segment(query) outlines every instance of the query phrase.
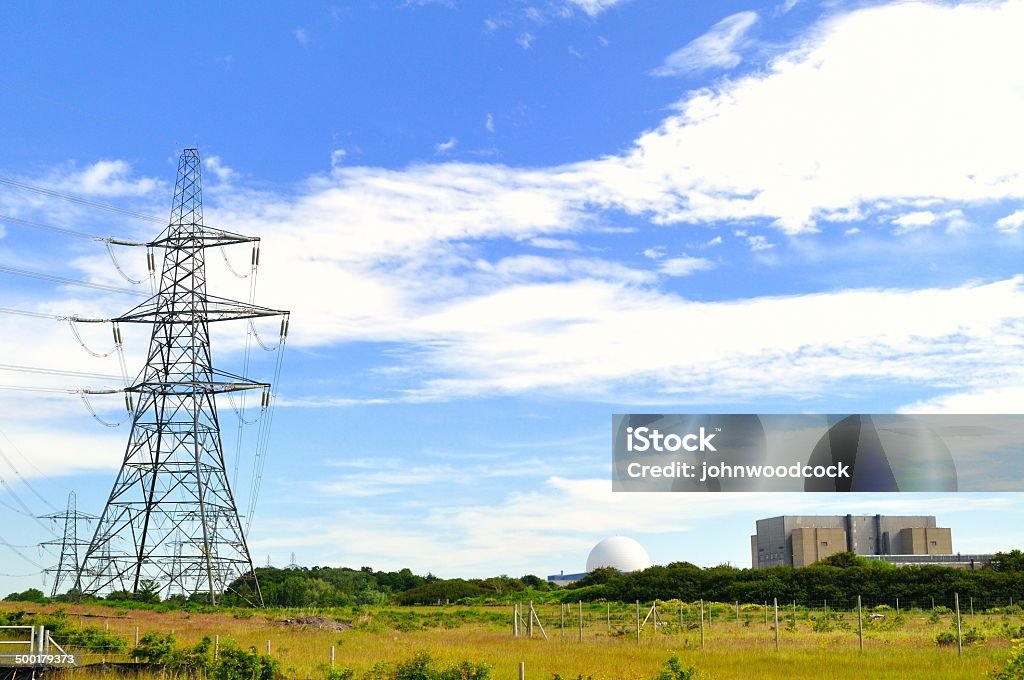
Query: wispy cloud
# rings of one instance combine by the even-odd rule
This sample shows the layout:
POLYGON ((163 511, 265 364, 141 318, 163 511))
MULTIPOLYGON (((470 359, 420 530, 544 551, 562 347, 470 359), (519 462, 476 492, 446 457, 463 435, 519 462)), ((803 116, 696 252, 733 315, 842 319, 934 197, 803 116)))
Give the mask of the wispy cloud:
POLYGON ((1024 224, 1024 208, 1004 217, 996 221, 995 226, 1001 231, 1008 233, 1015 233, 1019 231, 1024 224))
POLYGON ((595 17, 605 11, 617 5, 624 4, 630 0, 567 0, 567 5, 580 9, 590 16, 595 17))
POLYGON ((304 47, 309 44, 309 37, 305 28, 300 27, 296 28, 292 31, 293 36, 298 43, 304 47))
POLYGON ((708 32, 692 41, 667 57, 662 65, 651 72, 655 76, 680 76, 712 68, 729 69, 736 67, 743 60, 739 52, 748 31, 758 20, 757 12, 745 11, 729 16, 715 24, 708 32))
POLYGON ((659 271, 669 276, 677 277, 684 276, 688 276, 694 273, 711 269, 714 265, 712 261, 702 258, 694 257, 683 255, 683 256, 665 259, 660 264, 659 271))
POLYGON ((458 144, 458 140, 454 137, 449 137, 449 139, 444 142, 438 143, 435 147, 435 151, 440 154, 443 154, 449 152, 455 148, 458 144))

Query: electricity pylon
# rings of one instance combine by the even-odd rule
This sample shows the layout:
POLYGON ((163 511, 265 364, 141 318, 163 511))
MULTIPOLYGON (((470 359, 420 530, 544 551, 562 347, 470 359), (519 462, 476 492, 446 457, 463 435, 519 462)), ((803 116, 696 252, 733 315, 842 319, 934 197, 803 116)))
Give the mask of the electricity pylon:
POLYGON ((208 228, 203 224, 200 159, 196 149, 185 149, 181 154, 169 226, 148 247, 165 249, 158 294, 113 321, 153 325, 147 361, 133 385, 124 390, 135 397, 131 432, 122 465, 81 566, 80 580, 83 593, 98 594, 114 591, 199 594, 214 604, 232 581, 241 578, 243 597, 261 607, 262 599, 246 539, 226 471, 215 394, 255 389, 263 390, 262 407, 269 407, 270 385, 215 369, 211 360, 209 323, 283 314, 281 339, 286 334, 288 313, 208 295, 205 262, 206 248, 256 242, 260 239, 208 228))
POLYGON ((61 540, 47 541, 41 545, 60 546, 60 555, 58 566, 44 571, 55 574, 51 597, 56 597, 60 592, 61 585, 66 581, 71 581, 75 590, 80 590, 80 584, 78 578, 80 566, 79 559, 79 548, 89 546, 88 541, 78 539, 78 521, 83 520, 87 522, 95 520, 95 516, 76 511, 76 492, 70 491, 68 498, 67 507, 65 513, 54 513, 42 516, 42 519, 49 519, 53 521, 63 520, 63 536, 61 540))

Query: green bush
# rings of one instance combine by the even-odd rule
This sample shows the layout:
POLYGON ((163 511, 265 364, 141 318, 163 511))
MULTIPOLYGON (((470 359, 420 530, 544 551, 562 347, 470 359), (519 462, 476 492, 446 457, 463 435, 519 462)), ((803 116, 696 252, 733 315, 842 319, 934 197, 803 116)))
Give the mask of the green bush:
POLYGON ((1005 664, 1003 668, 992 673, 991 677, 995 680, 1024 680, 1024 638, 1014 640, 1005 664))
POLYGON ((691 680, 696 677, 696 668, 692 667, 683 668, 677 656, 672 655, 665 663, 663 668, 653 680, 691 680))

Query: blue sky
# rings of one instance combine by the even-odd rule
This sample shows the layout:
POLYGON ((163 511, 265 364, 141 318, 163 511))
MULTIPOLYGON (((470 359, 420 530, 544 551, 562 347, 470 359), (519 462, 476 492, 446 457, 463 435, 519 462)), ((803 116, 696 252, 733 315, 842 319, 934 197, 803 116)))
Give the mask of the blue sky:
MULTIPOLYGON (((745 495, 613 494, 609 477, 612 412, 1016 412, 1021 398, 1024 220, 1024 87, 1021 3, 689 2, 651 0, 445 1, 392 0, 369 3, 295 3, 279 6, 180 4, 171 9, 16 2, 1 7, 0 176, 160 217, 168 214, 178 154, 185 145, 201 149, 207 224, 263 237, 256 300, 293 313, 266 466, 250 537, 255 562, 369 566, 465 577, 582 570, 589 547, 607 535, 628 534, 646 545, 654 560, 747 566, 754 519, 786 512, 936 514, 963 553, 1021 547, 1021 495, 745 495)), ((0 444, 8 458, 3 539, 18 547, 53 537, 14 508, 50 513, 75 489, 81 510, 99 513, 123 454, 128 426, 103 428, 73 395, 0 389, 0 444)), ((0 265, 137 291, 125 295, 1 273, 5 309, 112 317, 138 303, 149 289, 122 279, 101 243, 5 222, 0 233, 0 265)), ((118 360, 90 356, 61 321, 0 313, 6 364, 111 375, 109 379, 4 371, 3 384, 61 388, 118 386, 118 360)), ((160 226, 0 184, 0 214, 94 234, 147 240, 160 226)), ((226 447, 243 509, 249 505, 253 428, 238 430, 231 404, 223 401, 226 447)), ((57 559, 31 548, 0 549, 0 572, 16 576, 57 559)), ((229 371, 243 365, 245 326, 217 333, 214 358, 229 371)), ((244 300, 250 287, 211 255, 211 289, 244 300)), ((144 333, 126 328, 127 372, 137 374, 147 345, 144 333)), ((145 253, 122 248, 116 258, 130 279, 145 278, 145 253)), ((80 327, 81 338, 96 351, 109 349, 109 327, 80 327)), ((103 419, 124 420, 117 395, 91 400, 103 419)), ((268 378, 275 356, 253 350, 252 377, 268 378)), ((2 577, 0 591, 38 585, 38 576, 2 577)), ((226 253, 238 271, 249 261, 245 248, 226 253)), ((270 322, 256 330, 271 341, 277 330, 270 322)))

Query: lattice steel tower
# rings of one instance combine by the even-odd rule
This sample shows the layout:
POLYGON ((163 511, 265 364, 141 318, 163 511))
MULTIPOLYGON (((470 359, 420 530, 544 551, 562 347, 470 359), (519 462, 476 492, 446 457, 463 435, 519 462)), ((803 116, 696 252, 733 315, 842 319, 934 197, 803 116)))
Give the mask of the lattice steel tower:
POLYGON ((264 390, 261 403, 266 408, 270 399, 269 385, 215 369, 211 362, 209 323, 283 314, 282 337, 286 331, 288 313, 208 295, 205 262, 206 248, 259 241, 255 238, 208 228, 203 225, 200 160, 196 149, 184 149, 180 159, 169 226, 148 247, 165 249, 158 294, 113 321, 153 325, 146 364, 133 385, 125 389, 135 397, 131 432, 122 465, 80 569, 81 591, 90 595, 114 591, 203 594, 214 604, 236 578, 244 585, 239 594, 258 606, 262 599, 235 499, 227 477, 215 394, 254 389, 264 390))
POLYGON ((90 545, 87 541, 78 539, 78 520, 89 522, 97 517, 77 511, 75 491, 69 493, 66 511, 62 513, 54 513, 42 516, 42 519, 49 519, 55 522, 59 520, 63 520, 63 536, 61 540, 48 541, 41 544, 55 547, 59 546, 61 551, 58 566, 44 571, 55 574, 50 597, 56 597, 60 592, 60 587, 66 582, 72 582, 75 589, 80 590, 78 579, 80 565, 79 558, 80 554, 79 549, 90 545))

